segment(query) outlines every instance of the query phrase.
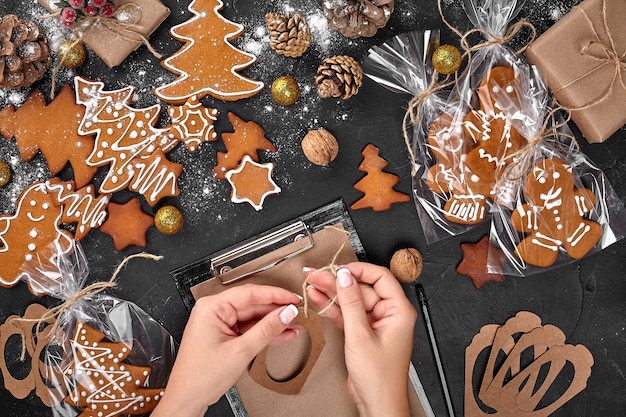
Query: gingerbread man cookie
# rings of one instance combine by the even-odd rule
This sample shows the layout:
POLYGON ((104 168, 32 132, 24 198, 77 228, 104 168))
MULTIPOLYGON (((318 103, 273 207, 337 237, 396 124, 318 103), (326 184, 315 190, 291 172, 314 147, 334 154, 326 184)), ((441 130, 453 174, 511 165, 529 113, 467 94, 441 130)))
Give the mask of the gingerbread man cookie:
POLYGON ((492 182, 483 179, 470 171, 466 163, 467 157, 472 149, 472 143, 466 138, 461 119, 449 114, 443 114, 432 123, 428 132, 428 141, 429 149, 436 159, 436 163, 431 166, 426 174, 426 181, 429 187, 437 194, 450 193, 443 208, 443 216, 451 222, 470 225, 482 222, 487 214, 487 199, 491 197, 493 186, 492 182))
MULTIPOLYGON (((515 86, 515 73, 512 67, 494 67, 481 82, 478 90, 479 108, 471 111, 466 115, 464 122, 464 129, 468 138, 475 142, 477 146, 468 153, 466 162, 469 170, 482 179, 494 183, 498 175, 512 160, 511 156, 522 148, 528 141, 514 128, 503 108, 511 108, 511 103, 518 103, 515 86)), ((519 109, 519 104, 514 104, 515 109, 519 109)))
POLYGON ((514 228, 520 232, 527 234, 517 246, 516 251, 519 257, 528 264, 546 268, 553 264, 563 249, 571 258, 579 259, 586 255, 600 239, 602 234, 602 226, 586 218, 593 209, 596 202, 595 196, 591 190, 576 187, 571 166, 561 159, 551 158, 537 163, 530 172, 524 184, 524 193, 527 204, 520 205, 512 214, 511 221, 514 228))
MULTIPOLYGON (((15 215, 0 215, 0 285, 6 287, 12 287, 18 284, 21 277, 20 269, 23 263, 36 258, 38 252, 55 242, 67 253, 73 248, 73 237, 71 233, 59 228, 63 212, 63 207, 58 205, 46 183, 37 182, 26 188, 19 197, 15 215)), ((30 291, 37 295, 43 295, 37 291, 29 284, 30 291)))

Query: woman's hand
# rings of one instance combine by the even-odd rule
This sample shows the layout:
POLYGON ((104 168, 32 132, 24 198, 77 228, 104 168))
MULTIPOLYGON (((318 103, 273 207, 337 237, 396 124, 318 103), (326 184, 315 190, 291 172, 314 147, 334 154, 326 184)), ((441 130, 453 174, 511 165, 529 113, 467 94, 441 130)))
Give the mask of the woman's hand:
POLYGON ((203 416, 208 406, 216 402, 229 389, 233 386, 255 356, 269 344, 285 342, 294 339, 297 333, 288 326, 298 313, 295 305, 301 301, 300 297, 290 291, 277 287, 253 285, 245 285, 229 289, 217 295, 200 298, 196 303, 186 326, 177 357, 161 402, 153 412, 151 416, 203 416))
POLYGON ((309 299, 320 308, 326 307, 331 299, 337 295, 336 303, 324 313, 345 331, 345 354, 349 389, 356 402, 362 417, 381 416, 409 416, 408 387, 408 373, 413 343, 413 332, 417 313, 392 273, 386 268, 365 263, 351 263, 338 270, 336 278, 329 272, 314 273, 312 269, 306 268, 305 272, 311 285, 308 290, 309 299))

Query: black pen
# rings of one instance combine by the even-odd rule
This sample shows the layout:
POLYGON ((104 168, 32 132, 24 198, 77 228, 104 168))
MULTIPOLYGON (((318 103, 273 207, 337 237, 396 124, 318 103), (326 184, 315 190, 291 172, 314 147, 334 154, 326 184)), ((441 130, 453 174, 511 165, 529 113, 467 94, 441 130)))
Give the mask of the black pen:
POLYGON ((417 295, 418 301, 424 317, 431 346, 434 354, 435 360, 445 398, 448 411, 450 417, 454 417, 454 412, 447 384, 441 361, 430 318, 428 306, 424 289, 421 284, 416 284, 415 288, 417 295))

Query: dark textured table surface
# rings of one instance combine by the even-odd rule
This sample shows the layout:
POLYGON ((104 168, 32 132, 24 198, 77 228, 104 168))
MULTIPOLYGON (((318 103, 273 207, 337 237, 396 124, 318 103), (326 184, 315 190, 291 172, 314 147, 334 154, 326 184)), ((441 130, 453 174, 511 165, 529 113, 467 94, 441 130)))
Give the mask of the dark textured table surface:
MULTIPOLYGON (((391 93, 366 78, 359 94, 349 100, 321 99, 315 93, 315 70, 323 58, 341 53, 361 59, 369 47, 401 32, 441 27, 443 40, 452 43, 457 41, 439 18, 436 0, 396 0, 395 11, 387 26, 373 38, 351 40, 323 27, 319 1, 307 0, 253 2, 238 0, 225 2, 224 17, 245 25, 245 34, 234 44, 258 54, 258 61, 244 73, 269 85, 280 75, 295 75, 303 88, 303 97, 294 105, 284 109, 273 102, 268 88, 253 98, 228 104, 208 97, 203 102, 221 112, 215 128, 219 133, 232 130, 225 115, 229 110, 261 124, 279 151, 267 158, 275 164, 275 179, 283 192, 267 198, 263 209, 257 213, 250 205, 231 203, 229 186, 211 175, 221 141, 205 144, 193 155, 180 147, 171 153, 171 159, 185 165, 180 180, 181 197, 171 201, 182 209, 186 221, 181 233, 166 237, 154 228, 149 229, 146 251, 165 257, 158 264, 148 260, 135 260, 123 271, 113 295, 139 304, 179 340, 188 315, 168 271, 342 197, 349 206, 362 195, 352 187, 363 175, 357 168, 361 160, 361 151, 368 142, 376 145, 389 164, 386 170, 400 176, 399 190, 410 193, 410 168, 401 132, 401 122, 409 97, 391 93), (313 21, 313 45, 303 57, 291 60, 274 54, 264 40, 264 13, 271 11, 284 11, 287 4, 313 21), (299 144, 307 129, 327 128, 339 139, 339 157, 327 167, 318 167, 306 161, 299 144)), ((623 271, 626 260, 626 242, 620 241, 602 252, 554 270, 524 278, 512 277, 476 290, 469 279, 454 272, 461 258, 460 243, 477 241, 487 231, 486 227, 427 246, 413 203, 403 203, 379 214, 368 209, 350 212, 370 261, 386 265, 396 249, 412 246, 423 252, 424 270, 420 280, 426 292, 456 415, 463 415, 465 348, 484 324, 501 324, 521 310, 535 312, 541 319, 562 329, 569 343, 586 345, 595 360, 587 388, 556 412, 555 416, 622 416, 626 407, 626 330, 626 282, 623 271)), ((137 88, 133 107, 145 107, 157 103, 151 88, 175 77, 160 66, 158 62, 143 46, 118 67, 110 70, 94 55, 75 74, 103 81, 109 91, 128 85, 137 88)), ((584 152, 603 170, 620 198, 626 201, 626 130, 622 129, 602 144, 588 145, 573 126, 584 152)), ((12 161, 13 179, 10 185, 0 189, 0 213, 13 213, 18 190, 49 175, 41 156, 22 164, 15 142, 0 138, 0 159, 12 161)), ((423 320, 417 320, 413 360, 436 416, 446 415, 445 404, 423 320)), ((89 260, 91 281, 108 279, 122 259, 143 249, 134 246, 117 253, 110 237, 95 229, 82 242, 89 260)), ((542 32, 578 2, 567 0, 528 0, 521 12, 542 32)), ((152 44, 167 57, 181 46, 167 34, 170 27, 188 19, 187 0, 162 0, 173 12, 151 37, 152 44)), ((0 289, 0 323, 10 315, 21 314, 32 301, 52 306, 55 300, 33 297, 22 283, 12 289, 0 289)), ((34 395, 20 401, 0 387, 0 400, 3 416, 48 415, 48 411, 34 395)), ((33 0, 24 1, 0 1, 0 14, 15 13, 24 18, 34 18, 45 13, 33 0)), ((470 29, 459 2, 443 0, 447 19, 462 30, 470 29)), ((0 90, 0 105, 22 104, 30 90, 22 89, 12 92, 0 90)), ((67 36, 57 22, 47 18, 42 24, 52 44, 67 36)), ((223 401, 209 410, 208 416, 231 415, 227 404, 223 401)), ((9 362, 19 355, 18 343, 10 341, 4 353, 9 362)), ((37 85, 47 94, 50 87, 50 73, 37 85)), ((71 81, 72 71, 62 70, 58 83, 71 81)), ((123 192, 114 196, 114 201, 126 201, 131 193, 123 192)), ((412 287, 405 287, 410 299, 417 302, 412 287)), ((152 208, 146 205, 145 212, 154 213, 152 208)))

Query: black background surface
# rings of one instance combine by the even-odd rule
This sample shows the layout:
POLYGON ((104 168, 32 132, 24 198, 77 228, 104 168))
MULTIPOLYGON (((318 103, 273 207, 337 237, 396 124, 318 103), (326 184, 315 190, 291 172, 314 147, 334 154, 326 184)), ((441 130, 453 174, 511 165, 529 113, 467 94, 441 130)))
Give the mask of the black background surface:
MULTIPOLYGON (((385 171, 401 176, 397 189, 410 194, 410 168, 401 132, 401 122, 409 97, 391 93, 366 78, 358 95, 346 101, 318 98, 315 93, 315 70, 325 57, 343 53, 361 59, 369 47, 404 31, 442 28, 443 42, 458 42, 440 20, 435 0, 396 0, 395 11, 387 26, 373 38, 350 40, 335 32, 314 31, 313 45, 303 57, 295 59, 281 57, 269 49, 259 28, 264 28, 264 13, 271 11, 284 12, 286 4, 309 18, 321 18, 319 1, 306 0, 253 2, 238 0, 227 1, 221 15, 245 26, 245 34, 234 44, 241 48, 257 47, 258 61, 243 74, 265 82, 267 87, 257 96, 231 104, 206 97, 202 103, 218 109, 217 133, 232 131, 225 114, 232 110, 244 119, 258 121, 279 151, 263 158, 275 164, 275 179, 283 192, 267 198, 263 210, 256 212, 250 205, 230 203, 230 185, 211 176, 217 150, 224 150, 221 141, 202 145, 199 151, 191 155, 180 145, 169 157, 185 166, 180 182, 181 197, 163 202, 180 206, 187 222, 180 233, 168 237, 151 228, 148 232, 147 252, 165 256, 160 263, 136 259, 123 271, 113 295, 136 303, 156 319, 179 340, 188 316, 168 271, 342 197, 349 206, 362 195, 352 187, 363 175, 357 168, 362 158, 360 152, 367 143, 375 144, 389 164, 385 171), (307 130, 324 127, 334 133, 340 143, 339 157, 326 168, 309 164, 300 149, 300 142, 307 130), (294 75, 303 87, 303 98, 287 109, 273 103, 269 87, 277 76, 294 75)), ((463 414, 464 370, 464 349, 483 325, 492 323, 501 324, 521 310, 531 311, 563 330, 570 344, 585 344, 596 360, 586 389, 553 415, 557 416, 620 416, 626 409, 626 329, 626 282, 623 274, 626 251, 626 242, 619 242, 598 254, 554 270, 524 278, 508 277, 501 283, 490 283, 476 291, 468 278, 457 275, 455 269, 461 258, 460 242, 475 242, 488 231, 486 225, 466 234, 427 246, 413 203, 403 203, 379 214, 368 209, 349 212, 371 262, 387 265, 395 250, 410 246, 418 248, 424 256, 424 271, 419 280, 425 287, 456 414, 463 414)), ((134 85, 138 94, 132 106, 139 108, 158 103, 150 89, 175 76, 164 69, 143 46, 118 67, 110 70, 94 55, 75 73, 104 82, 108 90, 134 85)), ((605 173, 621 200, 626 199, 626 132, 623 128, 602 144, 589 145, 573 126, 583 150, 605 173)), ((22 164, 15 142, 0 138, 0 158, 11 162, 14 180, 0 191, 0 213, 13 213, 18 192, 32 181, 45 179, 49 174, 41 156, 22 164)), ((107 280, 124 257, 143 249, 135 247, 115 252, 111 238, 95 229, 82 241, 91 269, 90 280, 107 280)), ((446 416, 446 407, 422 318, 417 321, 413 360, 437 416, 446 416)), ((151 37, 152 44, 167 57, 182 46, 169 36, 168 28, 189 19, 188 0, 162 0, 173 12, 151 37)), ((577 1, 528 0, 521 12, 542 32, 553 23, 556 16, 569 10, 577 1)), ((12 289, 0 289, 0 321, 13 314, 21 315, 32 301, 53 306, 56 300, 33 297, 23 283, 12 289)), ((47 408, 32 394, 25 400, 14 399, 8 391, 0 389, 3 416, 49 415, 47 408)), ((33 1, 1 0, 0 14, 14 13, 32 19, 46 12, 33 1)), ((447 19, 463 31, 470 28, 459 1, 442 0, 447 19)), ((30 90, 22 88, 16 92, 0 91, 0 105, 21 104, 30 90)), ((19 355, 19 344, 11 339, 4 353, 16 376, 23 372, 16 360, 19 355)), ((47 18, 42 24, 52 44, 67 35, 56 21, 47 18)), ((207 413, 212 416, 231 415, 224 399, 207 413)), ((37 86, 48 95, 51 71, 37 86)), ((121 191, 112 200, 125 203, 133 194, 121 191)), ((72 72, 64 69, 59 76, 60 83, 71 81, 72 72)), ((406 286, 407 295, 416 303, 413 288, 406 286)), ((166 106, 162 103, 163 124, 167 124, 166 106)), ((154 214, 155 209, 143 204, 146 212, 154 214)), ((95 180, 104 178, 101 171, 95 180)))

